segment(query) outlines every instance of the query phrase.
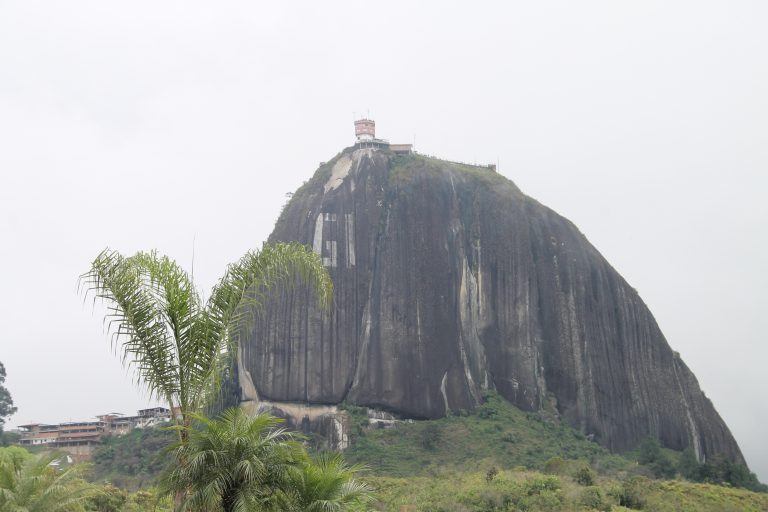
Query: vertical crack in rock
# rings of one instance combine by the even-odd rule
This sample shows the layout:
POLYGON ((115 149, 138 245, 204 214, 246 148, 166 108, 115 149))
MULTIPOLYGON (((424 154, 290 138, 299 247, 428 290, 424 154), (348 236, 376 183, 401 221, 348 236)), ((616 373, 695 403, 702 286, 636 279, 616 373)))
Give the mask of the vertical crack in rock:
POLYGON ((446 391, 446 387, 448 372, 446 371, 443 375, 440 386, 440 391, 442 395, 444 404, 444 414, 448 415, 451 411, 448 398, 446 391))
POLYGON ((673 355, 673 364, 672 366, 676 383, 679 390, 685 411, 690 431, 690 443, 693 448, 696 458, 700 462, 705 462, 705 458, 702 450, 701 443, 695 421, 684 389, 680 381, 677 370, 678 362, 678 356, 675 352, 673 355))
POLYGON ((239 346, 237 352, 238 383, 241 391, 241 395, 245 401, 252 401, 259 402, 259 397, 258 392, 255 387, 250 372, 245 367, 242 362, 243 358, 242 355, 243 349, 239 346))

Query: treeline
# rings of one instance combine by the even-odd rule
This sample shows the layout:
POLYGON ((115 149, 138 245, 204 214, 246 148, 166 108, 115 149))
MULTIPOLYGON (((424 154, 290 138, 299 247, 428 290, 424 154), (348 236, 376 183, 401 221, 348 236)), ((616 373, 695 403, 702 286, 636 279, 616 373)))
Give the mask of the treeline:
POLYGON ((742 488, 758 492, 768 492, 768 485, 761 483, 755 474, 751 472, 745 465, 732 462, 724 458, 717 458, 703 463, 699 463, 693 450, 689 447, 681 453, 677 463, 662 449, 657 438, 647 438, 641 444, 639 448, 638 462, 649 469, 657 478, 672 479, 678 474, 689 481, 719 484, 742 488))

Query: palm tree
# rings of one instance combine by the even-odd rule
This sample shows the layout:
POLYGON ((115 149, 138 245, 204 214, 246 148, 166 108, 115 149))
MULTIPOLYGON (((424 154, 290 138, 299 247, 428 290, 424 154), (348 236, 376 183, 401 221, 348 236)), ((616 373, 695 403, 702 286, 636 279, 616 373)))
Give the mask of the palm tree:
MULTIPOLYGON (((239 335, 250 320, 263 309, 268 292, 277 285, 292 286, 300 281, 311 286, 320 304, 327 308, 332 298, 332 282, 319 257, 305 246, 295 243, 278 243, 264 246, 260 251, 251 251, 229 267, 206 301, 202 299, 189 275, 172 260, 155 252, 140 252, 129 258, 108 249, 99 254, 80 281, 86 295, 104 300, 109 307, 105 320, 114 345, 121 351, 124 363, 136 370, 138 382, 148 389, 150 396, 167 401, 177 423, 186 427, 191 425, 192 418, 217 396, 223 370, 232 363, 231 356, 236 353, 239 335)), ((189 429, 178 429, 181 443, 185 442, 189 429)))
POLYGON ((313 460, 309 460, 298 466, 290 469, 285 497, 281 510, 308 512, 330 512, 352 510, 352 508, 372 501, 373 497, 372 489, 366 484, 355 479, 356 474, 363 468, 359 466, 347 465, 340 453, 322 453, 313 460))
POLYGON ((249 416, 239 408, 225 410, 218 418, 212 420, 198 415, 194 416, 199 422, 195 427, 185 426, 177 427, 187 431, 188 442, 176 444, 172 451, 179 464, 172 465, 161 480, 161 488, 168 494, 186 491, 186 498, 179 510, 222 512, 261 510, 277 510, 281 491, 288 481, 288 471, 306 457, 304 450, 291 433, 278 426, 282 420, 267 414, 249 416))
POLYGON ((51 463, 59 457, 55 454, 37 456, 10 456, 0 458, 0 512, 82 512, 84 502, 99 492, 81 478, 85 467, 81 465, 75 465, 60 470, 52 467, 51 463))

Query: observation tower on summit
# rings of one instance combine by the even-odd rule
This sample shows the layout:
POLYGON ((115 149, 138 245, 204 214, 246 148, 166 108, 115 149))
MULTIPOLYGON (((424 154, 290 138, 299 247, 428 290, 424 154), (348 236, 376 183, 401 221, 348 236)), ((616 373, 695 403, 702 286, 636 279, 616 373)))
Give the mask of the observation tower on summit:
POLYGON ((365 118, 354 121, 355 131, 355 135, 358 142, 367 142, 375 140, 375 121, 368 119, 365 118))
POLYGON ((354 121, 356 141, 355 147, 361 148, 387 149, 397 154, 410 154, 413 150, 412 144, 390 144, 388 140, 384 139, 377 139, 375 135, 375 122, 371 119, 363 118, 354 121))

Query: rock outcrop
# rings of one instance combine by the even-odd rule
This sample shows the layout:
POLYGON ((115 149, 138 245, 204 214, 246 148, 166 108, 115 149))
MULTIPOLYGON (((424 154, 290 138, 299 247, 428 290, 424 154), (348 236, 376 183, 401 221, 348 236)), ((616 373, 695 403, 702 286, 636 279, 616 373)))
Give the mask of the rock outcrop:
POLYGON ((484 389, 493 389, 525 411, 553 406, 564 420, 612 450, 632 449, 644 436, 658 436, 665 446, 680 449, 691 446, 702 460, 718 454, 743 463, 738 445, 684 362, 672 351, 644 302, 571 222, 523 194, 513 183, 488 168, 451 163, 417 155, 395 155, 385 150, 348 148, 324 165, 295 194, 280 216, 270 241, 303 241, 320 254, 335 283, 335 304, 330 312, 320 313, 313 306, 307 289, 283 290, 266 313, 254 325, 240 349, 238 369, 241 400, 334 405, 344 401, 416 419, 437 418, 452 410, 471 409, 480 402, 484 389))

